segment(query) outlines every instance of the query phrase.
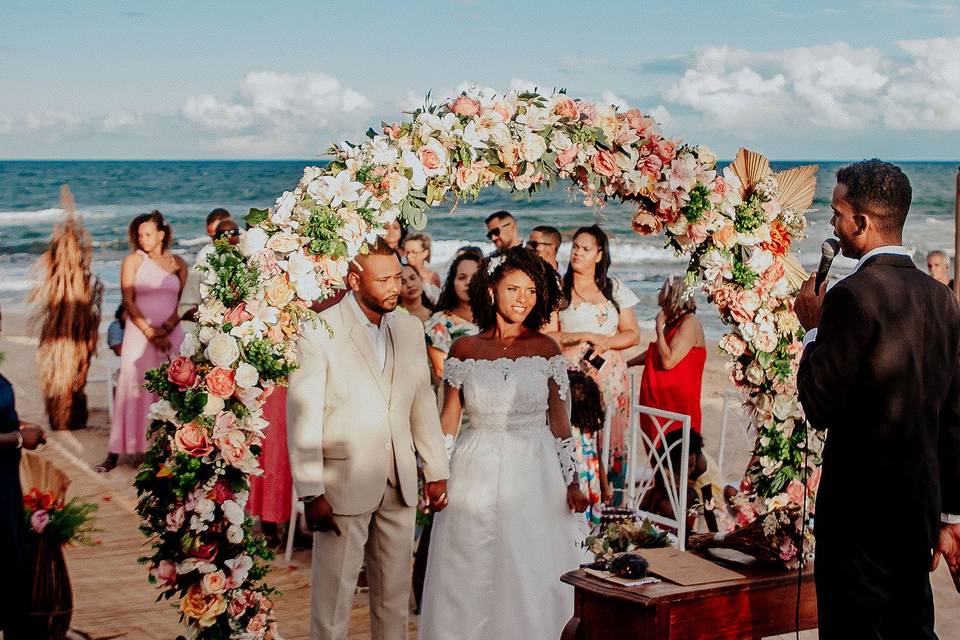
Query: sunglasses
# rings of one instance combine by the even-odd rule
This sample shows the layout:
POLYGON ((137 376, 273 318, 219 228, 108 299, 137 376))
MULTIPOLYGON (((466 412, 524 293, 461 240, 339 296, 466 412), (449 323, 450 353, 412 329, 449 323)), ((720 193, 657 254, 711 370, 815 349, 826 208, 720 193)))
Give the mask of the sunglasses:
POLYGON ((527 248, 537 250, 540 246, 549 247, 555 246, 554 243, 539 241, 532 240, 528 240, 526 243, 527 248))
POLYGON ((507 222, 499 227, 491 229, 486 233, 486 237, 490 240, 494 240, 492 239, 500 236, 503 229, 509 227, 512 223, 507 222))

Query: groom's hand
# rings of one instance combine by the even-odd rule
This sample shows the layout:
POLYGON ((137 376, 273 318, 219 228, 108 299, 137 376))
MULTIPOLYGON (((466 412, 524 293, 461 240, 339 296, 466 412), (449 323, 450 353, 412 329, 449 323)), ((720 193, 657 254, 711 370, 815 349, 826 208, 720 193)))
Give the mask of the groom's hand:
POLYGON ((438 480, 440 481, 428 482, 425 486, 425 493, 428 501, 427 506, 434 512, 442 511, 447 505, 447 485, 446 480, 438 480))
POLYGON ((341 536, 341 531, 335 521, 332 507, 323 495, 315 497, 309 501, 305 502, 304 508, 305 518, 308 529, 312 532, 320 532, 333 531, 337 536, 341 536))
POLYGON ((940 556, 942 555, 946 561, 954 582, 956 588, 960 593, 960 524, 943 524, 941 528, 939 543, 935 549, 931 570, 935 571, 939 563, 940 556))

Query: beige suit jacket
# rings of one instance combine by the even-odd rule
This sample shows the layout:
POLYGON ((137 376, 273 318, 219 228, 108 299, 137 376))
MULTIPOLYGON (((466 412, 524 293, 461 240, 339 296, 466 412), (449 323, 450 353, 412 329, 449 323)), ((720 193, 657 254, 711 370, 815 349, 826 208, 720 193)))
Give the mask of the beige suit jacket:
POLYGON ((287 405, 288 443, 293 479, 299 496, 325 495, 337 515, 356 515, 376 510, 388 481, 394 476, 405 505, 416 506, 418 498, 416 451, 422 456, 426 481, 447 479, 449 469, 429 374, 422 324, 414 317, 396 313, 390 326, 385 367, 381 370, 370 340, 351 305, 339 304, 320 313, 321 322, 305 325, 298 342, 299 368, 290 375, 287 405))

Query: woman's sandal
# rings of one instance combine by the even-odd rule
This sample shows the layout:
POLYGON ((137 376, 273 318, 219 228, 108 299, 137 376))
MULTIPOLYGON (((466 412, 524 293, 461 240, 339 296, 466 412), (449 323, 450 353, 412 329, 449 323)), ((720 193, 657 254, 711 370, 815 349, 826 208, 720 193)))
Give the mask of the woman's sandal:
POLYGON ((118 454, 109 454, 105 460, 101 463, 93 468, 97 473, 108 473, 117 466, 118 460, 118 454))

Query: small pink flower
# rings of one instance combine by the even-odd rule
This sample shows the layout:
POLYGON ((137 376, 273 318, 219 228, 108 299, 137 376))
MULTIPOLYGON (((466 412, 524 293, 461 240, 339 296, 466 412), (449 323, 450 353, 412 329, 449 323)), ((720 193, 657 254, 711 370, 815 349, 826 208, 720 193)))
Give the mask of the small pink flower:
POLYGON ((42 533, 49 522, 49 513, 45 510, 38 510, 33 513, 30 518, 31 528, 37 533, 42 533))
POLYGON ((818 490, 819 485, 821 476, 822 469, 818 465, 810 476, 807 481, 807 486, 810 493, 815 495, 818 490))
POLYGON ((166 520, 166 530, 170 532, 175 532, 180 530, 184 523, 185 519, 185 509, 184 505, 180 505, 177 509, 168 513, 166 520))
POLYGON ((654 127, 655 123, 654 119, 643 115, 638 109, 631 109, 626 112, 625 116, 629 127, 643 137, 650 129, 654 127))
POLYGON ((656 152, 663 162, 666 163, 671 162, 674 158, 676 154, 676 144, 672 141, 668 139, 662 139, 657 144, 656 152))
POLYGON ((556 164, 558 168, 562 168, 572 163, 576 158, 580 150, 578 145, 574 144, 560 152, 556 160, 556 164))
POLYGON ((241 324, 246 321, 250 320, 254 317, 250 313, 246 311, 246 307, 245 303, 241 303, 227 311, 224 317, 224 322, 236 326, 241 324))

